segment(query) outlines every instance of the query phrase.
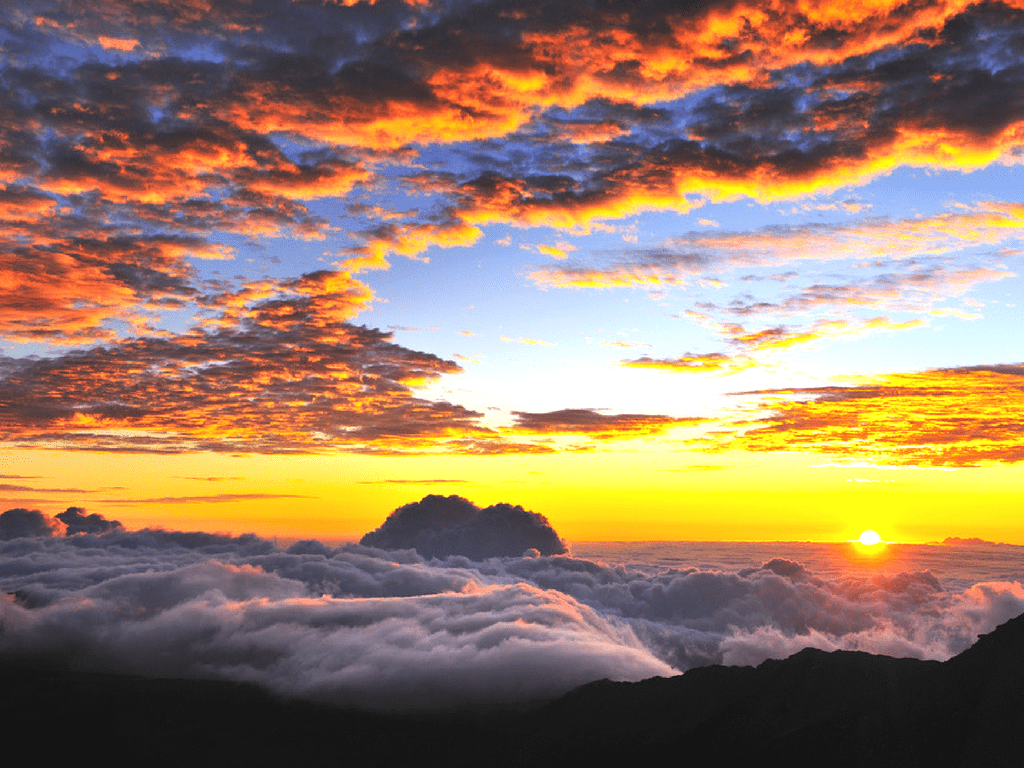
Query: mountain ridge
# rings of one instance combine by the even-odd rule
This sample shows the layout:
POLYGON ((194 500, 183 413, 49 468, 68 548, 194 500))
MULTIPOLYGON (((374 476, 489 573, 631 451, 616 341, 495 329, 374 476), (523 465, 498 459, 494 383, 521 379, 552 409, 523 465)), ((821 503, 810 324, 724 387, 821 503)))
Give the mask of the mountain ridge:
POLYGON ((150 764, 227 764, 266 765, 305 759, 331 764, 358 760, 358 765, 419 765, 556 766, 571 760, 663 761, 665 754, 685 754, 689 760, 761 759, 770 754, 777 761, 832 766, 1018 766, 1024 753, 1024 614, 981 636, 971 648, 944 662, 889 657, 853 651, 805 649, 783 660, 768 660, 755 667, 710 666, 692 669, 678 676, 631 682, 595 681, 532 709, 470 713, 392 714, 350 710, 324 704, 282 699, 252 685, 196 680, 166 680, 77 671, 37 659, 0 658, 0 684, 4 692, 0 713, 10 733, 47 745, 49 752, 78 758, 100 748, 107 763, 126 764, 145 754, 150 764))

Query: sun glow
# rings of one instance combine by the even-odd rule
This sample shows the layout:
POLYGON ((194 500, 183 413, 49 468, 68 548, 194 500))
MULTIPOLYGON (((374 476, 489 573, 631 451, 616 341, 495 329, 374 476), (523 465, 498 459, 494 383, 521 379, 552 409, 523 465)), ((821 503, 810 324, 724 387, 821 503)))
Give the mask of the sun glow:
POLYGON ((858 538, 859 543, 865 546, 875 546, 881 542, 881 537, 876 531, 868 529, 862 532, 858 538))

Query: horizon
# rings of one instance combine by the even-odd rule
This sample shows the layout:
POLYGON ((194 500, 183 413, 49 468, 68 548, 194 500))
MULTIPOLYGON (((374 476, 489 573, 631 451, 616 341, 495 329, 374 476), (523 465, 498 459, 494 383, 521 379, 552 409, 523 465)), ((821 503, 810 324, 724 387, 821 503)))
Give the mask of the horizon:
POLYGON ((543 0, 276 0, 255 4, 212 0, 202 10, 174 2, 15 0, 0 34, 0 463, 0 509, 37 509, 50 516, 75 505, 131 528, 243 532, 279 539, 353 540, 374 529, 396 508, 433 493, 535 510, 567 541, 850 541, 872 528, 886 541, 940 542, 953 537, 1024 546, 1024 349, 1020 341, 1024 240, 1023 0, 867 1, 853 18, 832 2, 554 3, 543 0))
MULTIPOLYGON (((941 540, 903 540, 887 539, 870 529, 864 530, 857 537, 846 539, 648 539, 631 538, 611 539, 572 539, 559 535, 556 529, 552 528, 553 533, 567 546, 566 556, 573 556, 572 545, 624 545, 655 544, 682 545, 722 544, 781 545, 793 544, 834 545, 852 545, 853 550, 866 554, 866 562, 890 547, 913 546, 985 546, 1024 547, 1024 545, 1011 542, 950 535, 941 540), (864 534, 875 534, 876 539, 865 541, 864 534)), ((176 528, 165 525, 127 526, 120 521, 98 515, 98 519, 111 521, 119 531, 131 532, 154 531, 176 533, 200 533, 229 538, 255 536, 283 549, 302 542, 316 542, 335 547, 360 544, 362 539, 379 530, 391 518, 405 509, 418 506, 429 498, 448 500, 455 498, 479 509, 484 508, 463 497, 454 494, 450 496, 429 496, 404 504, 394 510, 377 526, 353 538, 324 536, 318 537, 285 536, 261 533, 255 530, 232 531, 227 529, 211 530, 192 528, 176 528)), ((25 512, 47 521, 46 525, 53 526, 53 532, 41 527, 37 532, 18 532, 15 536, 56 535, 71 536, 86 533, 103 533, 107 530, 70 530, 62 534, 59 514, 50 514, 44 511, 21 507, 5 510, 13 513, 25 512)), ((93 516, 82 506, 71 506, 64 512, 82 516, 93 516)), ((521 505, 499 502, 498 504, 523 509, 521 505)), ((549 526, 550 522, 542 513, 536 513, 549 526)))
MULTIPOLYGON (((846 539, 745 539, 741 538, 691 539, 649 539, 635 538, 575 539, 559 536, 567 545, 578 544, 735 544, 826 544, 830 545, 851 544, 866 552, 883 550, 888 546, 944 546, 967 545, 1024 546, 1015 542, 949 535, 940 540, 901 540, 881 538, 873 544, 866 543, 858 536, 846 539)), ((125 532, 151 530, 190 533, 204 533, 232 537, 255 535, 283 548, 304 541, 317 541, 334 547, 360 543, 361 538, 380 526, 371 528, 354 537, 320 536, 291 536, 260 532, 256 530, 205 529, 182 527, 174 527, 175 518, 169 518, 171 525, 165 524, 132 526, 116 521, 125 532)), ((52 520, 57 516, 42 509, 29 510, 52 520)), ((403 507, 417 504, 421 500, 412 500, 390 511, 397 512, 403 507)), ((88 514, 91 510, 79 505, 73 505, 67 509, 76 509, 88 514)), ((26 506, 12 509, 27 510, 26 506)), ((187 523, 187 518, 177 520, 187 523)), ((508 504, 512 502, 496 502, 508 504)))

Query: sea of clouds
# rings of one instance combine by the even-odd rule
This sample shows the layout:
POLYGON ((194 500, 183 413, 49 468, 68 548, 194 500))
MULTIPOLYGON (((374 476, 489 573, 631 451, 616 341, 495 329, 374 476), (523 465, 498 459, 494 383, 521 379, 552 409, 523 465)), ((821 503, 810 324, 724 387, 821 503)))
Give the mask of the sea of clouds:
MULTIPOLYGON (((415 550, 301 541, 285 549, 257 536, 128 529, 74 507, 54 519, 33 510, 9 510, 0 515, 0 653, 48 657, 82 668, 151 675, 214 678, 257 683, 281 694, 378 709, 410 709, 513 704, 555 696, 595 679, 636 680, 714 663, 754 664, 811 646, 943 660, 965 649, 981 634, 1024 611, 1024 590, 1020 582, 979 583, 963 590, 948 591, 930 572, 818 577, 798 563, 780 558, 739 571, 629 567, 527 549, 522 555, 473 560, 457 553, 425 558, 415 550)), ((507 533, 508 520, 497 519, 495 536, 507 533)))

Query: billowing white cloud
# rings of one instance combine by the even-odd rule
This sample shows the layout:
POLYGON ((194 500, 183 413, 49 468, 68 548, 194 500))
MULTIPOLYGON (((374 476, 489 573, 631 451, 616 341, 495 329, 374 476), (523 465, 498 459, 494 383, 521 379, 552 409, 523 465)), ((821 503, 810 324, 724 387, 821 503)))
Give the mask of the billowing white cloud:
POLYGON ((0 653, 51 653, 86 668, 254 682, 282 694, 383 709, 502 704, 554 696, 594 679, 638 680, 710 663, 751 664, 809 647, 863 650, 897 656, 945 659, 968 647, 977 637, 1024 610, 1024 589, 1019 582, 992 582, 954 590, 929 573, 815 575, 799 563, 780 559, 740 571, 613 566, 567 555, 471 560, 464 556, 426 559, 412 550, 381 550, 353 544, 335 548, 310 540, 282 549, 259 537, 147 530, 132 532, 114 527, 104 534, 24 535, 0 543, 0 653))

